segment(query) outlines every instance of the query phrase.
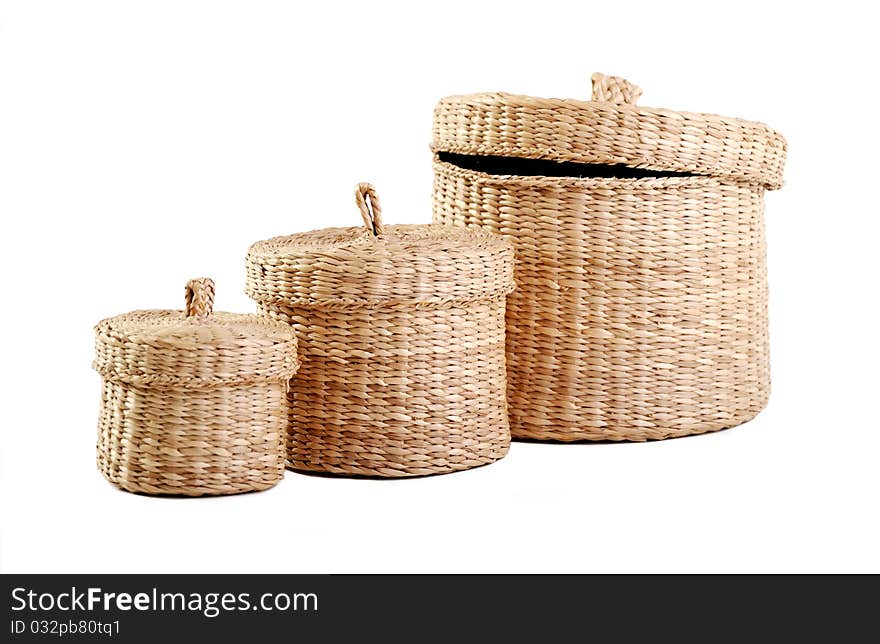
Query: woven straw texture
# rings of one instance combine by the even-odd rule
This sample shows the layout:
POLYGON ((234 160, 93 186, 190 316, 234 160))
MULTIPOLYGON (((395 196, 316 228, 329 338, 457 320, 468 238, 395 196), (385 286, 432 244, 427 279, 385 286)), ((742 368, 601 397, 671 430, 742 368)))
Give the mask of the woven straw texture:
POLYGON ((486 232, 427 225, 382 225, 380 204, 371 185, 359 184, 355 196, 365 224, 362 228, 330 228, 254 243, 247 255, 247 291, 263 314, 292 325, 298 336, 302 368, 292 382, 289 395, 288 464, 294 469, 348 475, 395 477, 436 474, 469 468, 493 462, 506 454, 510 440, 506 401, 504 314, 505 297, 513 288, 513 250, 508 243, 486 232))
POLYGON ((763 124, 713 115, 637 107, 633 104, 641 93, 640 89, 623 79, 595 74, 593 78, 593 102, 566 99, 548 99, 497 93, 452 96, 442 99, 434 109, 433 150, 473 155, 494 155, 586 163, 619 164, 662 171, 687 172, 761 185, 771 189, 780 187, 787 147, 783 136, 763 124))
POLYGON ((785 141, 764 127, 729 119, 699 115, 704 124, 726 123, 725 133, 764 130, 759 139, 722 141, 704 129, 684 138, 679 125, 696 116, 629 106, 641 91, 620 78, 594 76, 594 104, 514 97, 510 111, 503 111, 504 95, 444 98, 435 112, 434 150, 543 157, 549 145, 563 158, 714 174, 705 176, 627 178, 597 177, 502 176, 458 167, 434 157, 434 221, 438 223, 493 230, 515 244, 517 289, 507 300, 508 395, 512 435, 516 438, 565 441, 661 439, 728 428, 749 420, 765 406, 769 392, 767 293, 763 207, 764 188, 780 185, 785 141), (639 119, 645 114, 671 119, 673 128, 668 146, 652 141, 667 134, 656 122, 649 127, 639 119), (606 152, 625 140, 651 141, 646 149, 625 154, 606 152), (494 119, 468 109, 474 105, 484 108, 489 96, 498 113, 494 119), (693 149, 720 153, 677 156, 685 139, 693 149), (480 140, 472 147, 452 143, 480 140))
POLYGON ((295 336, 287 326, 255 316, 213 312, 214 283, 205 278, 189 281, 186 290, 186 310, 136 311, 101 321, 96 327, 96 358, 93 366, 103 377, 97 448, 98 467, 110 482, 130 492, 195 496, 238 493, 265 489, 276 484, 284 474, 284 435, 287 383, 298 367, 295 336))

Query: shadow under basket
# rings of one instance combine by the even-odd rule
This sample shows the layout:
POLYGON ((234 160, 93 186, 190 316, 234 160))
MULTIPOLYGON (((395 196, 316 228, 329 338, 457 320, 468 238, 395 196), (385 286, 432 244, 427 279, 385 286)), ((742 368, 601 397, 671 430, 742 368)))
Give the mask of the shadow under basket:
POLYGON ((508 411, 513 438, 560 441, 638 441, 696 434, 731 427, 751 419, 765 406, 770 390, 763 191, 780 187, 787 143, 779 134, 762 124, 716 116, 636 107, 640 89, 624 80, 596 74, 591 102, 498 94, 457 95, 441 100, 434 111, 434 222, 442 224, 491 230, 514 244, 516 289, 507 300, 508 411))

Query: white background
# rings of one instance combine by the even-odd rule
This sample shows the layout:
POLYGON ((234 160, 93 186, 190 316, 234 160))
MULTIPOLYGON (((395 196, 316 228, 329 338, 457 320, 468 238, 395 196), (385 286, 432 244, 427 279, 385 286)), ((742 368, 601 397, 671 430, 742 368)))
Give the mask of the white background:
POLYGON ((810 3, 540 2, 463 2, 337 5, 329 2, 37 1, 0 3, 0 214, 2 218, 2 562, 4 572, 672 571, 880 571, 877 297, 878 267, 876 28, 868 3, 835 2, 823 10, 810 3), (217 280, 219 310, 253 311, 244 293, 244 252, 254 240, 330 225, 360 225, 350 192, 355 181, 372 180, 382 196, 386 222, 429 222, 431 183, 429 146, 432 106, 444 94, 492 90, 587 99, 593 70, 624 76, 644 87, 643 105, 713 112, 765 121, 785 134, 791 147, 784 189, 767 195, 773 386, 770 406, 747 426, 711 435, 649 444, 569 445, 514 444, 508 457, 495 465, 453 475, 390 482, 312 477, 288 472, 283 482, 266 493, 197 500, 151 498, 119 492, 103 480, 93 463, 100 380, 91 369, 94 322, 134 308, 181 307, 185 279, 206 274, 217 280))

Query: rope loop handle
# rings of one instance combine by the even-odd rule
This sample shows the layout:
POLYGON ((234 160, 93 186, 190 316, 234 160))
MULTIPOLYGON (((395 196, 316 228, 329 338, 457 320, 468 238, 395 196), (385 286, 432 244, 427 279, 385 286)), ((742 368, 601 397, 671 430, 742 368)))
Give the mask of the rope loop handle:
POLYGON ((375 190, 374 186, 368 183, 358 183, 355 189, 355 200, 360 212, 366 228, 376 237, 380 236, 383 231, 383 227, 381 215, 381 205, 375 190))
POLYGON ((201 319, 205 319, 212 314, 215 292, 215 286, 213 280, 209 278, 196 278, 188 281, 186 285, 185 294, 186 307, 185 308, 185 314, 187 318, 195 317, 201 319))
POLYGON ((594 73, 591 78, 592 84, 592 100, 617 104, 625 104, 634 105, 642 94, 641 88, 620 77, 606 75, 599 73, 594 73))

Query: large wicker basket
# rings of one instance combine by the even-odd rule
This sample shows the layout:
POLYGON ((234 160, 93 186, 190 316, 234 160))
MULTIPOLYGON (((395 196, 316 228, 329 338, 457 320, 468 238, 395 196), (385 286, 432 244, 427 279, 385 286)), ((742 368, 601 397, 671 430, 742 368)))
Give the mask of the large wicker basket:
POLYGON ((640 90, 625 80, 596 74, 592 102, 497 94, 454 96, 439 101, 434 114, 434 222, 496 231, 515 244, 517 289, 507 301, 508 394, 512 435, 516 438, 568 441, 661 439, 728 428, 753 418, 766 404, 769 391, 767 292, 763 211, 763 190, 780 188, 787 145, 781 135, 761 124, 717 116, 635 107, 640 90))
POLYGON ((196 279, 186 285, 186 311, 163 310, 137 311, 101 321, 96 327, 96 358, 94 366, 103 378, 97 450, 98 467, 110 482, 130 492, 195 496, 247 492, 273 487, 283 476, 287 385, 297 366, 295 337, 288 326, 256 316, 212 312, 214 287, 209 279, 196 279))
POLYGON ((355 195, 366 227, 324 229, 254 243, 247 255, 247 291, 263 314, 291 324, 297 332, 302 368, 291 384, 289 396, 288 463, 293 469, 349 475, 396 477, 435 474, 474 467, 495 461, 507 453, 510 441, 505 395, 504 298, 513 288, 513 252, 509 243, 484 231, 425 225, 382 225, 379 203, 371 186, 359 184, 355 195))

